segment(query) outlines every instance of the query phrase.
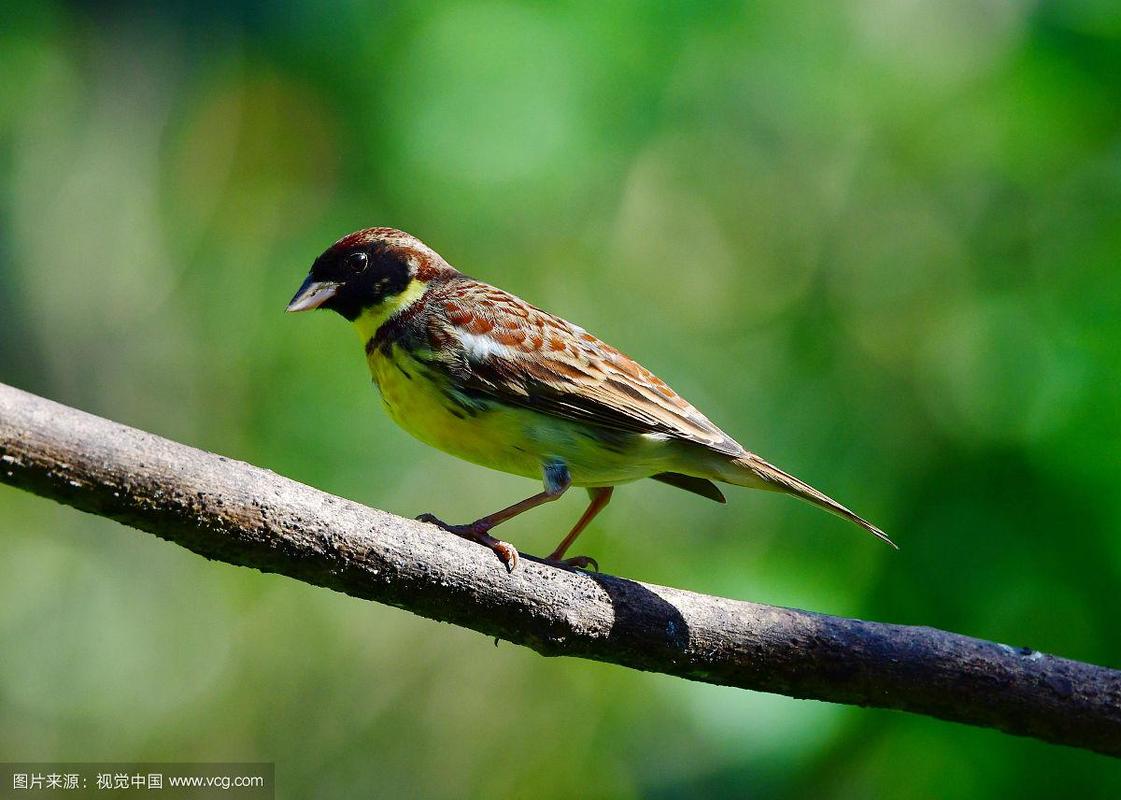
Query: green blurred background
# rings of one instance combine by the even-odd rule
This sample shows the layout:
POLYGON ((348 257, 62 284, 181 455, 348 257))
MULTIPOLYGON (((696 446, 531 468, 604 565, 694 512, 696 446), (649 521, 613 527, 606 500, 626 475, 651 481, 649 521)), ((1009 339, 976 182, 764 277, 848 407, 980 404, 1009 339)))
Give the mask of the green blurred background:
MULTIPOLYGON (((609 572, 709 593, 900 623, 925 624, 1113 666, 1121 665, 1117 586, 1121 583, 1121 388, 1121 10, 1110 0, 689 3, 225 3, 5 3, 0 26, 0 380, 402 514, 469 519, 535 491, 529 482, 464 464, 413 441, 382 414, 353 333, 333 314, 287 317, 281 312, 314 257, 335 238, 361 226, 392 225, 417 234, 462 269, 580 323, 641 360, 747 445, 879 522, 903 547, 897 554, 841 521, 785 498, 733 490, 725 507, 648 481, 625 489, 581 541, 609 572)), ((14 760, 275 760, 280 797, 1117 797, 1121 770, 1106 758, 923 718, 748 693, 574 660, 559 660, 278 577, 210 562, 151 537, 0 487, 0 758, 14 760)), ((545 553, 583 507, 574 497, 511 523, 504 533, 526 552, 545 553)))

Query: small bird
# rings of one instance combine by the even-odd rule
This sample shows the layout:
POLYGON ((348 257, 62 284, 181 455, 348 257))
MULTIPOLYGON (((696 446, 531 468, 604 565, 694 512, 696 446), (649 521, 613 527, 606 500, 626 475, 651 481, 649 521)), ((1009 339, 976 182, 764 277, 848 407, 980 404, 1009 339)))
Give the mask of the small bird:
POLYGON ((591 556, 565 557, 575 539, 607 504, 616 485, 651 478, 722 503, 726 500, 714 481, 795 495, 855 523, 895 547, 883 531, 812 487, 746 450, 651 372, 580 327, 536 307, 507 292, 464 275, 416 237, 394 228, 375 227, 348 234, 322 253, 287 308, 289 312, 328 308, 352 322, 364 346, 368 365, 390 418, 419 440, 462 459, 494 469, 543 481, 542 492, 468 524, 447 524, 428 513, 417 518, 491 548, 511 572, 519 561, 515 547, 490 535, 492 528, 530 509, 559 498, 571 486, 586 487, 591 499, 586 511, 545 561, 577 568, 599 567, 591 556))

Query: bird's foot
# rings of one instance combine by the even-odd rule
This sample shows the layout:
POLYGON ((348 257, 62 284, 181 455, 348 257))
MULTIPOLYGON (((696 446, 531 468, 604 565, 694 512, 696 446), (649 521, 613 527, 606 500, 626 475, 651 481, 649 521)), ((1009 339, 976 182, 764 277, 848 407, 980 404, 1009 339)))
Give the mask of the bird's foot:
POLYGON ((600 570, 598 563, 594 558, 587 556, 577 556, 566 558, 559 558, 555 553, 543 559, 547 563, 556 566, 583 569, 587 569, 590 567, 592 571, 599 572, 600 570))
POLYGON ((499 558, 506 568, 508 573, 513 571, 518 562, 518 552, 514 546, 489 535, 489 527, 480 524, 479 522, 455 525, 446 523, 431 514, 426 513, 416 517, 420 521, 432 524, 450 533, 483 545, 492 550, 499 558))

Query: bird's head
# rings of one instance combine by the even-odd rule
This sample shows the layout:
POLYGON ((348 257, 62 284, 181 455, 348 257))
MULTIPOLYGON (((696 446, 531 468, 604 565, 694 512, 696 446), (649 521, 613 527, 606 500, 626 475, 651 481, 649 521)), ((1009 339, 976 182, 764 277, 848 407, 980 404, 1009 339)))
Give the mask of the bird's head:
POLYGON ((438 254, 418 239, 405 232, 390 228, 370 228, 350 234, 337 241, 315 260, 307 277, 287 307, 289 313, 320 308, 332 310, 362 327, 377 326, 393 313, 420 298, 430 281, 456 272, 438 254))

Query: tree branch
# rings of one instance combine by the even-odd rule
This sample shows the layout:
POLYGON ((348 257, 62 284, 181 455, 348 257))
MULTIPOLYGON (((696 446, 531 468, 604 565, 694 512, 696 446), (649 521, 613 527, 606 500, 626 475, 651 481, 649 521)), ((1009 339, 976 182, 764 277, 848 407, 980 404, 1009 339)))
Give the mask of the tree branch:
POLYGON ((256 467, 202 451, 72 409, 0 384, 0 481, 155 534, 209 558, 276 573, 455 624, 535 649, 540 654, 582 657, 717 684, 841 703, 899 709, 1121 756, 1121 672, 932 629, 861 621, 714 597, 602 575, 560 570, 527 558, 509 575, 490 551, 429 526, 333 496, 256 467))

